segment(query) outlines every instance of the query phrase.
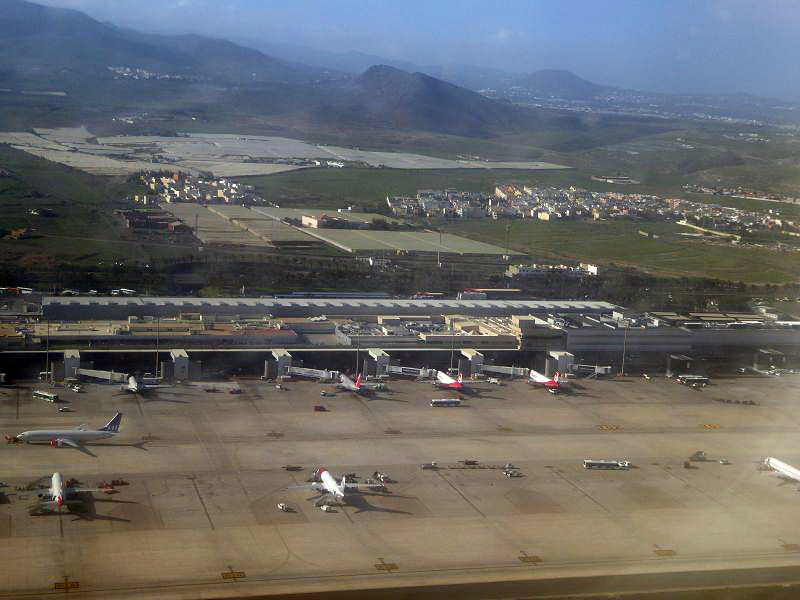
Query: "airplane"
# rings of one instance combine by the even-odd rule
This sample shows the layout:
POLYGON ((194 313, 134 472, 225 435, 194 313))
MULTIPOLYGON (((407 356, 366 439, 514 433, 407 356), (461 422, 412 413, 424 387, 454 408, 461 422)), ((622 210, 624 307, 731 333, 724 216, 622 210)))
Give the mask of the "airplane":
POLYGON ((125 384, 120 387, 120 391, 124 393, 132 393, 136 394, 145 393, 152 390, 158 389, 171 388, 171 385, 149 384, 144 380, 138 381, 135 376, 129 376, 126 384, 125 384))
POLYGON ((463 379, 461 374, 459 374, 457 379, 454 379, 446 373, 436 370, 436 382, 433 382, 435 386, 442 389, 449 389, 459 391, 463 391, 465 387, 463 383, 463 379))
POLYGON ((16 436, 5 436, 8 443, 49 443, 54 447, 62 447, 67 446, 80 449, 85 443, 110 438, 118 434, 120 429, 122 414, 118 412, 105 426, 96 430, 88 430, 85 423, 74 429, 64 430, 34 430, 22 432, 16 436))
POLYGON ((49 500, 41 502, 41 506, 52 507, 57 506, 59 511, 63 504, 76 504, 81 502, 78 500, 70 499, 70 496, 80 493, 95 492, 103 491, 99 489, 78 487, 74 485, 64 485, 62 475, 58 472, 54 472, 51 477, 50 486, 34 488, 40 490, 40 498, 49 497, 49 500))
POLYGON ((432 384, 439 389, 445 389, 467 394, 478 393, 479 390, 463 382, 463 377, 460 373, 456 380, 444 372, 436 370, 436 381, 432 384))
POLYGON ((362 382, 362 376, 359 374, 356 379, 355 382, 346 375, 344 374, 340 374, 340 383, 336 385, 340 389, 353 392, 353 393, 364 396, 368 396, 375 392, 373 388, 362 382))
POLYGON ((464 383, 462 374, 459 373, 458 378, 454 379, 446 373, 437 370, 436 375, 436 380, 433 385, 440 389, 447 389, 465 393, 477 392, 478 390, 469 385, 464 383))
POLYGON ((529 384, 534 385, 542 385, 549 393, 557 394, 561 389, 560 376, 560 372, 557 371, 554 376, 550 378, 532 369, 531 368, 529 384))
POLYGON ((314 472, 315 478, 319 480, 302 485, 290 487, 295 488, 310 488, 320 493, 320 497, 316 503, 317 507, 333 503, 344 502, 347 496, 353 493, 358 493, 361 487, 384 489, 385 487, 382 483, 376 484, 359 484, 347 482, 347 475, 342 476, 341 482, 337 482, 327 469, 321 467, 314 472))
POLYGON ((784 479, 800 483, 800 470, 776 458, 768 457, 764 460, 763 464, 765 468, 776 472, 784 479))

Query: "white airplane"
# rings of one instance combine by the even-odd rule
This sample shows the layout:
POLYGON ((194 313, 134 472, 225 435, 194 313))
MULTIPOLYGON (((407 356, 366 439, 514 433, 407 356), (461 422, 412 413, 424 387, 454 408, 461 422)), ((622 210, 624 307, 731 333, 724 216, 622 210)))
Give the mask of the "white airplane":
POLYGON ((40 498, 49 497, 49 500, 41 502, 42 506, 52 507, 57 506, 59 510, 63 504, 72 504, 79 503, 79 500, 70 499, 70 496, 78 493, 91 492, 97 492, 102 490, 75 486, 65 486, 63 480, 62 476, 59 472, 55 472, 51 477, 50 486, 46 488, 38 488, 40 491, 40 498))
POLYGON ((782 478, 800 483, 800 470, 776 458, 768 457, 764 461, 764 466, 768 469, 777 472, 782 478))
POLYGON ((436 381, 432 384, 439 389, 444 389, 466 394, 479 394, 481 390, 468 384, 463 381, 463 375, 459 373, 457 380, 445 373, 437 370, 436 375, 436 381))
POLYGON ((362 376, 359 374, 356 379, 355 382, 346 375, 341 373, 340 378, 340 382, 337 387, 344 390, 353 392, 363 396, 369 396, 373 391, 373 389, 362 382, 362 376))
POLYGON ((62 430, 33 430, 23 432, 13 437, 6 435, 7 443, 49 443, 54 447, 60 447, 67 446, 80 449, 85 443, 113 437, 119 433, 122 416, 119 412, 103 427, 96 430, 89 430, 85 423, 74 429, 62 430))
POLYGON ((463 391, 466 387, 463 382, 463 378, 461 374, 459 374, 456 380, 444 372, 436 370, 436 382, 433 382, 435 386, 441 389, 449 389, 457 391, 463 391))
POLYGON ((131 393, 144 393, 151 390, 169 388, 174 387, 166 384, 148 384, 145 380, 139 381, 133 376, 129 376, 126 384, 122 385, 120 389, 122 392, 131 393))
POLYGON ((346 496, 354 492, 358 492, 360 487, 384 489, 384 484, 359 484, 347 482, 346 476, 342 476, 341 482, 337 482, 327 469, 322 467, 316 470, 314 475, 319 480, 302 485, 291 487, 296 488, 310 488, 320 493, 322 497, 315 502, 319 506, 346 500, 346 496))
POLYGON ((531 370, 529 383, 533 385, 541 385, 550 392, 554 394, 558 393, 561 389, 560 376, 560 372, 557 371, 554 376, 550 378, 532 369, 531 370))

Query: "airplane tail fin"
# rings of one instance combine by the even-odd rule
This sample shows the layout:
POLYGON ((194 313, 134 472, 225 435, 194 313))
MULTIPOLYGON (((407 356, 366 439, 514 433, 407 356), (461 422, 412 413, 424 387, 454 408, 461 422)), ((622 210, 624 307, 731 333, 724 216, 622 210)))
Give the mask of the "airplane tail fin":
POLYGON ((106 431, 116 433, 118 433, 120 429, 122 414, 118 412, 104 427, 100 428, 100 431, 106 431))
POLYGON ((457 379, 458 383, 462 383, 463 381, 463 376, 460 372, 457 379))
POLYGON ((555 375, 554 376, 553 381, 557 383, 559 380, 561 375, 559 371, 556 371, 555 375))
POLYGON ((362 378, 361 374, 358 374, 358 375, 355 382, 355 386, 357 389, 361 387, 362 382, 362 378))

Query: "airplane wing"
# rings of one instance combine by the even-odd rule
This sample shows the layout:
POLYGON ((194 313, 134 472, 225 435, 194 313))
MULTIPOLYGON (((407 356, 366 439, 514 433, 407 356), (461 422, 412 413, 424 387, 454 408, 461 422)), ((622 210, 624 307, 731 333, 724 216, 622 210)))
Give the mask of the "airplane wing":
POLYGON ((385 489, 386 485, 382 483, 374 483, 372 484, 359 484, 355 487, 374 489, 385 489))
MULTIPOLYGON (((57 501, 51 500, 46 501, 40 501, 39 504, 41 506, 50 507, 54 507, 58 505, 57 501)), ((81 500, 71 499, 63 499, 61 503, 66 505, 73 504, 79 504, 83 502, 81 500)))
POLYGON ((316 482, 308 482, 308 483, 296 485, 288 486, 287 485, 286 489, 319 489, 321 486, 321 484, 316 482))
POLYGON ((58 438, 56 441, 61 444, 72 447, 73 448, 80 448, 80 445, 74 441, 68 438, 58 438))
POLYGON ((437 382, 447 385, 452 384, 456 382, 456 380, 441 371, 437 371, 437 382))
POLYGON ((531 369, 530 377, 534 382, 539 383, 545 383, 551 380, 551 379, 531 369))

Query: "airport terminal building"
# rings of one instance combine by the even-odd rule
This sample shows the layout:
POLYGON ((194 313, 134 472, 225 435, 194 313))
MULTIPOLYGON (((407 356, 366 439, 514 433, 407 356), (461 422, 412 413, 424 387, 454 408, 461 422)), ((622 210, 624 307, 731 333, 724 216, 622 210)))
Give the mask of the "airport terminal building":
POLYGON ((215 356, 217 363, 243 364, 245 353, 249 353, 251 367, 289 351, 297 362, 323 367, 336 366, 361 351, 383 352, 388 361, 412 364, 454 363, 454 357, 476 352, 487 362, 540 368, 547 356, 568 353, 576 363, 610 365, 612 369, 665 368, 670 356, 698 359, 729 360, 748 365, 754 360, 782 361, 800 353, 800 323, 752 313, 690 313, 660 312, 640 313, 602 301, 486 300, 366 298, 243 298, 46 296, 35 302, 8 302, 0 332, 0 348, 6 360, 35 353, 75 351, 85 358, 103 354, 105 362, 134 353, 184 351, 197 361, 215 356), (765 349, 776 354, 753 354, 765 349))

